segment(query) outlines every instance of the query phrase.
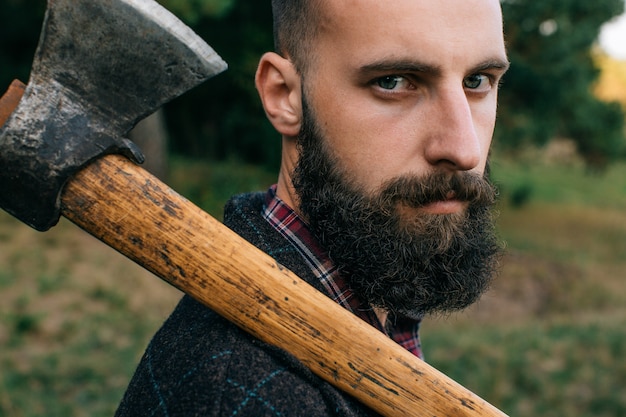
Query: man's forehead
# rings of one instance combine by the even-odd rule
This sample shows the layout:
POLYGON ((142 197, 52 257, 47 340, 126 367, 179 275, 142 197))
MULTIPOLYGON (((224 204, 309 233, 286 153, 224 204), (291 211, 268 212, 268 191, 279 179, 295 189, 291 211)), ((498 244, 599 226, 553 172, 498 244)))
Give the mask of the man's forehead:
MULTIPOLYGON (((456 6, 469 5, 478 12, 480 11, 476 8, 487 7, 494 9, 501 10, 500 0, 439 0, 435 1, 431 0, 396 0, 392 2, 388 2, 377 0, 318 0, 318 6, 333 15, 353 15, 358 14, 359 10, 385 10, 390 13, 396 10, 401 10, 406 6, 414 6, 424 11, 428 10, 437 11, 442 13, 456 6)), ((384 14, 379 17, 385 18, 384 14)))
MULTIPOLYGON (((395 0, 391 2, 376 0, 320 0, 318 12, 321 18, 320 23, 328 29, 355 29, 365 27, 374 22, 387 25, 391 31, 401 21, 413 21, 416 25, 428 22, 447 22, 452 23, 460 17, 468 19, 477 18, 488 25, 502 26, 501 8, 499 0, 395 0)), ((442 30, 454 28, 443 26, 442 30)))
POLYGON ((386 56, 404 55, 408 58, 417 58, 422 62, 436 64, 455 55, 473 55, 471 60, 506 59, 500 4, 498 0, 395 0, 391 2, 384 2, 377 0, 326 0, 320 21, 321 25, 318 32, 319 40, 346 55, 347 60, 351 54, 355 59, 365 61, 378 60, 386 56))

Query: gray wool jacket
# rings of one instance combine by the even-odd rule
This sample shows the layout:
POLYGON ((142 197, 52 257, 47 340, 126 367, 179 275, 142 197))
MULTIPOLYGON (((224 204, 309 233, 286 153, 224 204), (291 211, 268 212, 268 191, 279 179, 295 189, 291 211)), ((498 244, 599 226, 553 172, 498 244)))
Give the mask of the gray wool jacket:
MULTIPOLYGON (((329 416, 361 417, 377 415, 313 374, 295 358, 283 350, 271 346, 249 335, 186 295, 150 343, 134 375, 115 416, 191 417, 196 416, 218 417, 233 416, 241 417, 298 416, 306 417, 329 416)), ((224 223, 247 240, 307 281, 321 292, 325 291, 294 247, 277 232, 261 215, 265 197, 263 192, 236 196, 226 205, 224 223)))

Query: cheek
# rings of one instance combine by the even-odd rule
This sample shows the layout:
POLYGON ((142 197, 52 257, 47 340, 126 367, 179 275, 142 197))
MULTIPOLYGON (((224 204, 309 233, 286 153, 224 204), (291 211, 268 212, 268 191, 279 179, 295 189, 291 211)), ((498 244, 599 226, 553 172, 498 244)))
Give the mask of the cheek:
POLYGON ((340 122, 333 124, 331 129, 326 129, 325 136, 339 160, 342 167, 356 183, 371 191, 379 188, 382 183, 389 179, 410 171, 419 172, 420 162, 419 152, 420 143, 417 139, 418 133, 414 123, 408 121, 406 117, 391 117, 375 113, 364 112, 357 114, 344 112, 341 116, 336 114, 340 122))

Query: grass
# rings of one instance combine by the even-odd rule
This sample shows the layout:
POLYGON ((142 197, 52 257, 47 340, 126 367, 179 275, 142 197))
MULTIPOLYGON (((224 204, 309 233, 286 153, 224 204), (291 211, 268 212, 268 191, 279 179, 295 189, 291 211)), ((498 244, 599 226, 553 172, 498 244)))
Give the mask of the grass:
MULTIPOLYGON (((626 164, 615 165, 602 175, 587 173, 579 164, 520 163, 494 158, 493 174, 502 191, 498 232, 508 244, 501 273, 490 292, 478 303, 463 313, 425 320, 422 335, 428 361, 512 416, 626 416, 626 301, 626 164)), ((0 416, 111 416, 150 337, 179 300, 181 294, 64 220, 52 230, 41 235, 0 212, 0 416)), ((179 192, 220 218, 223 202, 231 193, 268 188, 275 174, 232 162, 208 165, 197 161, 174 159, 169 181, 179 192)))
POLYGON ((429 332, 426 345, 434 347, 430 360, 442 371, 476 392, 481 393, 502 409, 515 416, 622 416, 626 407, 626 398, 624 390, 626 382, 626 364, 621 360, 626 344, 624 328, 626 317, 617 317, 603 323, 596 319, 547 321, 542 320, 510 326, 463 327, 453 331, 429 332))
POLYGON ((626 174, 626 166, 622 163, 609 167, 607 171, 603 173, 588 172, 583 166, 554 166, 543 164, 532 166, 524 164, 516 165, 514 170, 510 170, 510 163, 494 163, 493 173, 503 192, 509 200, 518 187, 528 187, 531 196, 530 200, 560 206, 589 207, 597 207, 603 209, 626 210, 626 185, 624 181, 626 174))
POLYGON ((179 297, 177 292, 65 221, 46 234, 34 232, 3 213, 0 217, 0 255, 0 347, 0 416, 111 416, 148 340, 179 297))

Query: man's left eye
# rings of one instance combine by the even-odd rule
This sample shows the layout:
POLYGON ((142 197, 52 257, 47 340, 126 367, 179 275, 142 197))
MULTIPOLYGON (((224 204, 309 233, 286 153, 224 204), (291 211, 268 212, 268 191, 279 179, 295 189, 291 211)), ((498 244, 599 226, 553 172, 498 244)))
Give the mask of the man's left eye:
POLYGON ((384 90, 393 90, 397 89, 401 87, 405 87, 408 82, 405 77, 400 76, 396 75, 387 76, 381 77, 375 80, 376 85, 384 90))
POLYGON ((491 85, 489 79, 486 75, 482 74, 474 74, 467 77, 463 80, 464 87, 472 90, 476 90, 480 89, 485 90, 489 89, 491 85))

